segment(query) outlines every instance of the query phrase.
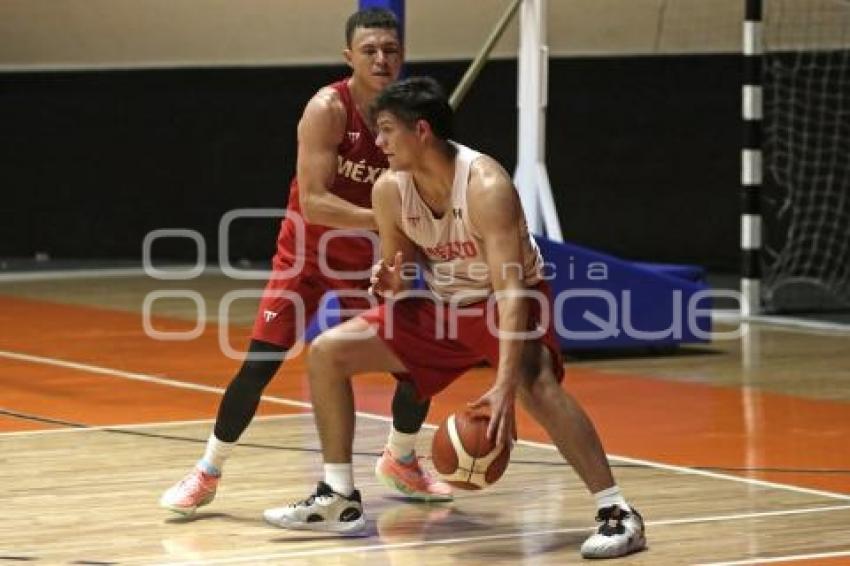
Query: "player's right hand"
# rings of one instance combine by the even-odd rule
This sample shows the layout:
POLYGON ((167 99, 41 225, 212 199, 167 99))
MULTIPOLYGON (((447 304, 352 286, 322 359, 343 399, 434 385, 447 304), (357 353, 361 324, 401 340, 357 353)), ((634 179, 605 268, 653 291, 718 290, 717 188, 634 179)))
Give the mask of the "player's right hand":
POLYGON ((382 258, 373 266, 371 275, 369 292, 378 296, 389 298, 394 294, 403 290, 402 267, 403 256, 401 251, 397 251, 392 261, 388 261, 382 258))
POLYGON ((498 445, 504 445, 511 449, 517 437, 515 406, 516 386, 496 384, 476 400, 467 404, 467 408, 473 415, 480 414, 489 414, 490 421, 488 426, 487 437, 498 445))

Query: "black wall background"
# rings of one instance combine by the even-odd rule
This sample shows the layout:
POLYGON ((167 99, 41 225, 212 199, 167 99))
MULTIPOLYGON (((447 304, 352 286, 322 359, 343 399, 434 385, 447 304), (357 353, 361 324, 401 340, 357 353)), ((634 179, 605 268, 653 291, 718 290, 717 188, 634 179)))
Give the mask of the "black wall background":
MULTIPOLYGON (((144 234, 156 228, 191 228, 206 237, 209 258, 216 258, 218 223, 223 213, 235 208, 284 207, 295 160, 295 128, 304 104, 318 87, 346 75, 346 67, 227 68, 118 71, 0 73, 0 257, 31 257, 39 251, 56 258, 140 258, 144 234)), ((565 239, 634 260, 698 263, 716 271, 738 271, 740 58, 730 55, 557 59, 550 61, 547 161, 565 239)), ((457 113, 457 140, 497 157, 512 172, 516 157, 516 61, 490 61, 457 113)), ((232 228, 231 258, 266 259, 274 252, 277 220, 238 221, 232 228)), ((466 62, 408 64, 407 74, 432 73, 451 91, 466 68, 466 62)), ((154 248, 157 257, 193 259, 194 246, 185 241, 162 240, 154 248)))

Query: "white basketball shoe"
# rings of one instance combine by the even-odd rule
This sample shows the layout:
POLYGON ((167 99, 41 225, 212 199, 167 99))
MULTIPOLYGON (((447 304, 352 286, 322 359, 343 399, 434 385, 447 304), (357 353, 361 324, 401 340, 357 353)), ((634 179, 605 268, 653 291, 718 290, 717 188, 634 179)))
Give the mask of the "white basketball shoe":
POLYGON ((613 558, 627 555, 642 550, 646 547, 645 527, 641 515, 633 508, 625 510, 616 505, 599 510, 596 520, 602 522, 596 532, 585 541, 581 548, 581 553, 584 558, 613 558))
POLYGON ((360 492, 356 490, 348 497, 335 492, 325 482, 319 481, 315 492, 304 500, 287 506, 265 510, 263 516, 268 523, 283 528, 295 530, 310 530, 328 532, 333 532, 349 535, 358 534, 366 528, 366 523, 362 507, 360 492))

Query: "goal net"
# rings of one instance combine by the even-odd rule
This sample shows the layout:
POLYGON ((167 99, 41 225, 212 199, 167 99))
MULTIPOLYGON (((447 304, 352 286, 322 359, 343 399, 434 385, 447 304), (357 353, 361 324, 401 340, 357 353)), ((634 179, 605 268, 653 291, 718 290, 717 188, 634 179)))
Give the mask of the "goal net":
POLYGON ((765 0, 763 38, 765 51, 763 72, 764 138, 765 250, 763 284, 763 299, 766 310, 775 312, 850 308, 850 0, 765 0))

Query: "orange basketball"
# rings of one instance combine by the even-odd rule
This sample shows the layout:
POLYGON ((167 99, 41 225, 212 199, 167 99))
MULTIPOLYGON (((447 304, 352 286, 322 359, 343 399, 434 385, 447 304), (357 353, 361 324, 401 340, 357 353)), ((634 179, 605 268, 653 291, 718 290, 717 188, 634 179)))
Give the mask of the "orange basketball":
POLYGON ((458 488, 473 490, 481 489, 494 483, 505 473, 510 457, 510 450, 504 446, 496 447, 494 442, 489 440, 486 435, 489 419, 486 415, 473 415, 467 412, 451 414, 440 426, 433 438, 431 456, 435 468, 445 481, 458 488))

